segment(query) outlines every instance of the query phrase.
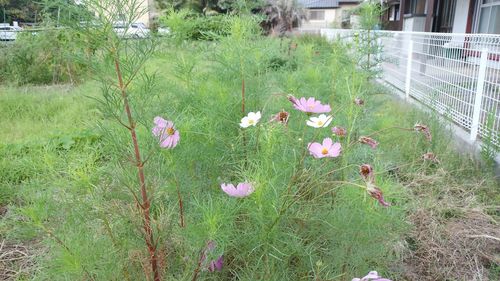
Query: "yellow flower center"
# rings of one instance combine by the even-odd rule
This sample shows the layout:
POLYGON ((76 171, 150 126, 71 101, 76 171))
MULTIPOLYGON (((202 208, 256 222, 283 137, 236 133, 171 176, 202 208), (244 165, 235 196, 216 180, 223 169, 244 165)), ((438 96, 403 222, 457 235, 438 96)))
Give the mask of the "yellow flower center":
POLYGON ((171 126, 170 128, 168 128, 165 130, 167 134, 168 135, 172 135, 176 132, 175 131, 171 126))
POLYGON ((323 148, 321 152, 323 155, 327 155, 328 153, 328 149, 324 148, 323 148))
POLYGON ((247 122, 251 125, 255 124, 254 123, 254 120, 251 120, 251 119, 247 122))
POLYGON ((323 126, 324 123, 322 121, 318 121, 317 123, 319 126, 323 126))

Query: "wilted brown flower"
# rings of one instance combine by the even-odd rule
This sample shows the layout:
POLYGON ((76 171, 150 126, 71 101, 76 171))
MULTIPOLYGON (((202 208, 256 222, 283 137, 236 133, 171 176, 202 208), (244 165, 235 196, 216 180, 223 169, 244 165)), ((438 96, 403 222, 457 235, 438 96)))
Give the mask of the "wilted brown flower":
POLYGON ((379 143, 375 140, 369 137, 361 136, 358 141, 361 143, 369 145, 372 149, 375 149, 378 145, 379 143))
POLYGON ((373 182, 373 184, 375 179, 374 177, 373 168, 368 164, 362 164, 360 167, 360 174, 366 182, 373 182))
POLYGON ((338 127, 336 126, 331 129, 333 134, 334 134, 340 137, 344 137, 347 133, 347 130, 345 128, 341 127, 338 127))
POLYGON ((288 124, 289 117, 289 113, 284 110, 281 111, 277 113, 278 114, 273 115, 270 121, 271 122, 278 122, 283 124, 286 125, 288 124))
POLYGON ((374 183, 368 182, 367 185, 367 191, 370 196, 378 201, 381 206, 387 207, 391 205, 385 201, 383 195, 382 191, 377 186, 376 187, 374 183))
POLYGON ((364 100, 360 98, 355 98, 354 101, 355 104, 359 106, 365 105, 364 104, 364 100))
POLYGON ((440 163, 440 162, 437 158, 435 154, 431 152, 428 152, 422 155, 422 159, 425 161, 430 161, 436 163, 440 163))
POLYGON ((432 140, 432 136, 430 130, 427 125, 420 124, 416 123, 418 124, 415 124, 414 129, 418 132, 422 132, 427 140, 430 142, 432 140))

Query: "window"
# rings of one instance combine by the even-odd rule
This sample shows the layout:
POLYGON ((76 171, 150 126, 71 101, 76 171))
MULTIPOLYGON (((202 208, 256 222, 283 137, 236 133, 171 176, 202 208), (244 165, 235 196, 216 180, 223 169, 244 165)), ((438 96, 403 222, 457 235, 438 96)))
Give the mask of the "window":
POLYGON ((479 33, 500 34, 500 0, 481 0, 479 6, 478 16, 477 31, 479 33))
POLYGON ((323 10, 310 10, 309 13, 309 19, 312 20, 325 20, 325 11, 323 10))
POLYGON ((388 20, 391 21, 399 21, 400 19, 400 5, 398 4, 394 5, 392 5, 389 10, 389 16, 388 20))
POLYGON ((426 12, 426 5, 427 1, 425 0, 405 0, 404 13, 405 14, 420 15, 424 15, 426 12))

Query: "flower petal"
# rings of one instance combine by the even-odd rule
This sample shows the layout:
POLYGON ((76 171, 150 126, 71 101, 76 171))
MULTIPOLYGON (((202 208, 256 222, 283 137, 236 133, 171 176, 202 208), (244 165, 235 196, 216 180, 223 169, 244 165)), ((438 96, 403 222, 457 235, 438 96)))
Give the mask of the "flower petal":
POLYGON ((316 158, 323 158, 324 156, 322 153, 323 147, 320 143, 314 142, 315 143, 310 143, 308 147, 311 155, 316 158))
POLYGON ((338 143, 334 143, 329 150, 329 154, 327 154, 331 157, 338 157, 340 155, 341 151, 341 144, 337 142, 338 143))
POLYGON ((330 138, 325 138, 322 143, 322 145, 328 149, 329 150, 330 150, 333 143, 332 139, 330 138))

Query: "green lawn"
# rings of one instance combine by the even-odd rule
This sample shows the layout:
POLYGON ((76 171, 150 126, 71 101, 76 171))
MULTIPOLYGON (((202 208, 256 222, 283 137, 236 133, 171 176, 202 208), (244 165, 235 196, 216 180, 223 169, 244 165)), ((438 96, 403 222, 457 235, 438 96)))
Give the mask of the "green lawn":
MULTIPOLYGON (((153 87, 142 93, 143 82, 132 83, 130 92, 141 148, 148 159, 145 170, 148 187, 153 196, 152 216, 164 280, 191 280, 202 249, 209 239, 218 242, 209 259, 224 255, 223 272, 201 271, 198 280, 351 280, 375 269, 385 277, 397 280, 460 280, 482 274, 484 280, 497 280, 500 272, 494 240, 461 236, 454 234, 499 236, 498 221, 499 187, 490 170, 453 146, 453 134, 431 114, 421 112, 401 103, 385 89, 367 80, 348 58, 346 48, 305 36, 295 40, 299 46, 288 54, 288 41, 265 38, 238 45, 229 39, 216 43, 163 44, 144 68, 144 74, 156 74, 153 87), (330 126, 348 127, 349 139, 333 137, 330 128, 313 129, 305 125, 308 116, 294 109, 285 94, 316 98, 331 105, 334 118, 330 126), (150 133, 155 115, 173 121, 182 136, 175 149, 160 149, 150 133), (358 173, 359 164, 370 163, 375 169, 377 185, 392 206, 384 209, 359 186, 364 184, 358 173), (340 141, 344 148, 339 158, 313 159, 306 151, 308 142, 321 140, 327 137, 340 141), (228 197, 220 188, 221 182, 252 181, 256 190, 250 197, 239 199, 228 197), (246 81, 246 112, 261 111, 263 116, 258 126, 241 130, 241 72, 246 81), (271 116, 283 109, 291 113, 288 126, 268 122, 271 116), (429 125, 432 135, 431 143, 412 129, 416 122, 429 125), (361 135, 371 135, 380 143, 376 150, 356 142, 361 135), (178 187, 183 198, 186 227, 179 227, 178 187), (440 163, 423 161, 421 156, 433 151, 440 163), (364 98, 365 106, 354 105, 355 97, 364 98), (476 269, 474 258, 483 257, 476 269)), ((144 272, 149 275, 148 258, 142 235, 141 220, 132 194, 138 193, 136 170, 131 160, 132 152, 128 130, 120 126, 100 104, 101 90, 99 83, 89 79, 78 86, 0 86, 0 225, 0 242, 4 240, 7 258, 15 255, 12 249, 17 245, 27 255, 17 260, 0 259, 0 277, 11 275, 13 280, 90 280, 144 280, 144 272)))

